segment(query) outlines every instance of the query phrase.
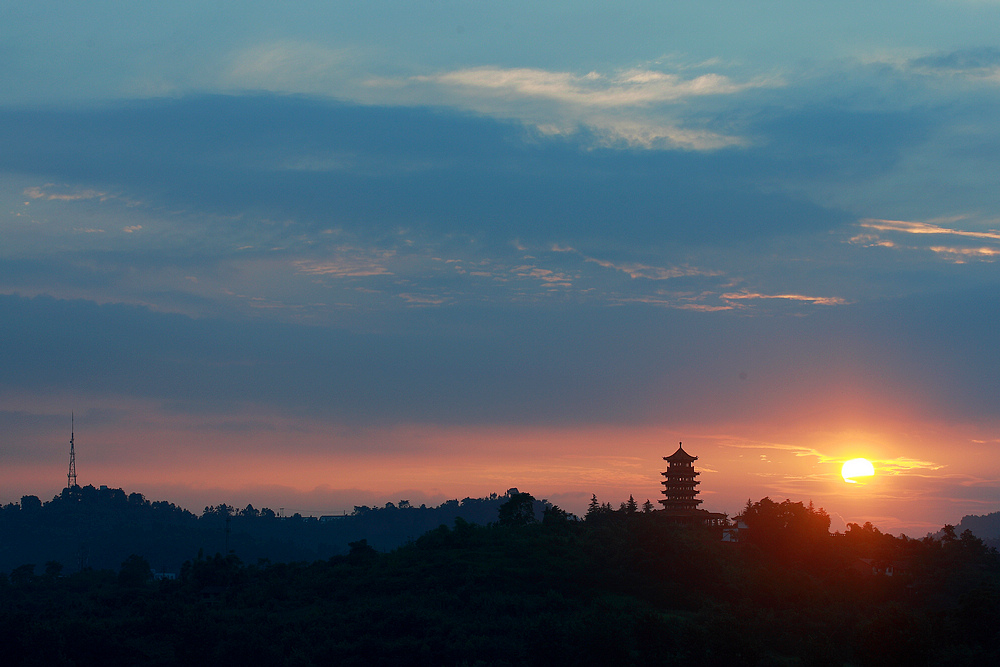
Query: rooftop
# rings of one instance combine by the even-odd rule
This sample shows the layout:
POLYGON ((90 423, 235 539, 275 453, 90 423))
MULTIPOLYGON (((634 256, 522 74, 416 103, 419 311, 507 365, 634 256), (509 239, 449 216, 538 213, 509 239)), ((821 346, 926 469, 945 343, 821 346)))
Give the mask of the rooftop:
POLYGON ((682 443, 679 443, 679 447, 676 452, 668 457, 662 457, 669 462, 694 462, 698 457, 689 454, 683 450, 682 443))

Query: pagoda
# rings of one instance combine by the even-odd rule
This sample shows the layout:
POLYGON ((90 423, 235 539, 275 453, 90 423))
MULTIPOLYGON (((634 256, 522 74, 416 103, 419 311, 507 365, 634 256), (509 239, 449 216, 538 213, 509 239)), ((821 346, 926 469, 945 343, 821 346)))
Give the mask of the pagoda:
POLYGON ((668 462, 667 472, 660 473, 666 478, 662 483, 665 487, 662 492, 666 497, 659 501, 663 506, 665 510, 695 510, 702 501, 696 497, 699 492, 695 487, 700 483, 694 479, 700 474, 694 469, 693 462, 699 458, 689 454, 683 450, 682 443, 679 443, 679 448, 675 453, 663 459, 668 462))
POLYGON ((695 479, 699 474, 695 469, 693 464, 698 458, 687 453, 680 442, 677 451, 671 455, 663 458, 668 464, 667 470, 660 475, 665 476, 663 493, 665 498, 658 501, 663 505, 662 515, 669 521, 691 525, 701 525, 713 527, 721 527, 729 524, 726 514, 706 511, 697 507, 703 501, 697 497, 699 492, 696 487, 700 483, 695 479))

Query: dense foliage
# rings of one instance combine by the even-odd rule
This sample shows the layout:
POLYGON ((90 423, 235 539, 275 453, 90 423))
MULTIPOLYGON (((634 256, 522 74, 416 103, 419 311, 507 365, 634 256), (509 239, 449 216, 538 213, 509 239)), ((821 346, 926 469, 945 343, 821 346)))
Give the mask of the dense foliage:
MULTIPOLYGON (((347 553, 349 543, 364 538, 378 550, 387 551, 412 540, 443 523, 449 525, 457 518, 483 524, 496 521, 499 508, 516 489, 486 498, 450 500, 436 507, 414 506, 405 500, 380 507, 356 506, 351 514, 322 520, 297 514, 282 518, 269 508, 257 509, 250 505, 242 509, 222 503, 204 508, 200 517, 169 502, 147 500, 142 494, 104 487, 68 487, 47 503, 34 496, 24 496, 19 504, 12 503, 0 508, 0 573, 28 563, 40 564, 52 560, 63 564, 67 571, 116 568, 132 552, 148 559, 155 569, 178 573, 181 564, 202 549, 207 553, 234 551, 250 563, 262 558, 274 561, 310 561, 347 553)), ((539 512, 544 503, 536 501, 539 512)))
POLYGON ((742 516, 749 528, 740 544, 723 543, 718 532, 674 523, 663 513, 624 504, 618 511, 598 504, 582 522, 549 505, 538 521, 528 494, 509 496, 489 526, 458 519, 388 553, 379 553, 363 538, 351 543, 348 553, 313 562, 245 563, 234 554, 187 560, 177 581, 152 581, 148 561, 130 555, 115 572, 86 570, 61 577, 59 563, 48 563, 43 574, 21 567, 0 580, 0 638, 8 664, 81 665, 99 664, 484 665, 788 665, 995 664, 1000 656, 1000 565, 997 554, 968 532, 959 535, 946 526, 941 539, 912 540, 884 535, 868 523, 836 536, 827 534, 822 511, 788 501, 750 503, 742 516))

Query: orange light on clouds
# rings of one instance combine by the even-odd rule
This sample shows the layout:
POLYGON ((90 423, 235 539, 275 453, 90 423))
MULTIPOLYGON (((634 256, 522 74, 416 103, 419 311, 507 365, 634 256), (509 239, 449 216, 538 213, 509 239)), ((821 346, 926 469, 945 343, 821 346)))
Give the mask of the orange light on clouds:
MULTIPOLYGON (((639 503, 662 499, 663 456, 670 454, 680 440, 695 457, 704 509, 734 514, 751 498, 811 501, 830 512, 834 530, 843 530, 847 522, 873 521, 882 530, 922 536, 966 515, 996 512, 994 489, 1000 466, 989 454, 995 450, 994 430, 883 416, 880 422, 867 416, 844 428, 847 418, 824 428, 817 413, 804 414, 798 419, 645 425, 502 426, 409 424, 364 428, 254 409, 240 414, 177 414, 151 402, 125 399, 76 411, 76 453, 80 484, 108 485, 198 511, 204 506, 221 502, 339 512, 360 504, 379 504, 404 498, 431 505, 453 498, 480 497, 515 487, 582 515, 592 494, 614 506, 633 495, 639 503), (843 461, 856 452, 865 452, 878 477, 866 476, 868 485, 845 484, 843 461)), ((65 486, 69 425, 57 405, 45 406, 47 427, 17 436, 3 455, 0 483, 7 490, 3 502, 17 501, 23 493, 49 499, 65 486)), ((9 404, 30 412, 31 403, 21 396, 9 404)))

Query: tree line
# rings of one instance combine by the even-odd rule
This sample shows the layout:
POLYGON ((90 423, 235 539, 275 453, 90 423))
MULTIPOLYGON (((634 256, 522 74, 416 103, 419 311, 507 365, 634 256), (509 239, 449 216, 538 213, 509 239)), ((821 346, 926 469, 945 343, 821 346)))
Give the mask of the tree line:
MULTIPOLYGON (((67 574, 86 568, 114 569, 132 552, 147 558, 156 569, 177 573, 182 563, 202 549, 208 553, 233 551, 249 562, 264 558, 273 561, 315 560, 346 553, 350 542, 364 538, 377 549, 385 552, 412 540, 443 523, 449 525, 458 517, 481 525, 496 520, 498 509, 516 489, 482 498, 451 499, 435 507, 417 506, 404 499, 381 507, 355 506, 349 515, 329 517, 328 522, 296 513, 282 518, 271 508, 237 507, 224 503, 206 506, 200 516, 166 501, 150 501, 140 493, 127 493, 121 489, 89 486, 65 488, 46 503, 32 495, 24 496, 19 503, 8 503, 0 508, 0 573, 34 562, 40 569, 49 561, 59 563, 67 574)), ((537 501, 539 512, 545 501, 537 501)))
POLYGON ((364 536, 351 541, 346 552, 319 559, 285 562, 249 561, 233 553, 199 554, 185 561, 176 580, 155 581, 148 560, 134 553, 112 570, 87 569, 67 575, 46 571, 0 577, 0 639, 12 664, 202 664, 605 665, 933 665, 995 664, 1000 653, 1000 557, 971 533, 946 526, 939 537, 913 539, 883 534, 870 524, 850 524, 844 534, 829 534, 829 518, 823 510, 791 500, 749 502, 737 518, 747 527, 736 543, 720 541, 719 529, 679 524, 664 512, 624 503, 616 509, 600 504, 581 519, 521 492, 504 496, 490 521, 480 524, 458 517, 386 552, 375 548, 364 536))

